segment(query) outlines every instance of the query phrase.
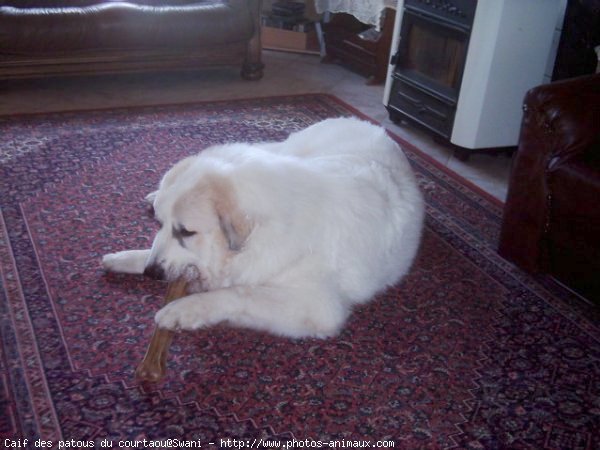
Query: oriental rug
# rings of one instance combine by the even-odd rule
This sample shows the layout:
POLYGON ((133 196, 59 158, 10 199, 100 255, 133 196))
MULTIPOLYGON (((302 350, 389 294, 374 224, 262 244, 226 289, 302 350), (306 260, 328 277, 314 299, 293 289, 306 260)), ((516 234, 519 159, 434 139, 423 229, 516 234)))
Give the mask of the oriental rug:
POLYGON ((179 105, 76 112, 0 118, 0 438, 6 447, 41 448, 42 440, 52 448, 138 448, 158 447, 247 448, 322 448, 362 446, 410 449, 464 448, 479 449, 600 449, 600 336, 598 311, 544 277, 531 277, 496 255, 502 205, 435 163, 407 142, 398 141, 412 163, 427 201, 427 217, 421 248, 415 265, 404 280, 355 312, 340 336, 326 340, 292 340, 225 326, 176 335, 171 348, 166 379, 156 384, 137 384, 133 373, 145 350, 153 328, 153 316, 162 303, 165 285, 139 276, 106 275, 98 264, 103 253, 149 246, 156 228, 142 200, 174 162, 213 144, 234 141, 281 140, 293 131, 329 117, 359 114, 330 95, 310 95, 179 105))

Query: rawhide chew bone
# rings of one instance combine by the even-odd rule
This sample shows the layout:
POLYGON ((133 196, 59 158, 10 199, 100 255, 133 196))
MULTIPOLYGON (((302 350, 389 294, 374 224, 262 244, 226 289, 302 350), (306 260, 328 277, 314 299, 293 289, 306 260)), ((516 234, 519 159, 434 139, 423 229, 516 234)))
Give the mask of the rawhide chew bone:
MULTIPOLYGON (((137 379, 141 381, 156 382, 160 381, 165 375, 168 352, 173 336, 173 331, 160 328, 156 325, 145 355, 142 361, 136 370, 135 375, 137 379)), ((187 294, 187 283, 181 279, 176 280, 176 281, 169 283, 165 298, 165 304, 184 296, 187 294)))

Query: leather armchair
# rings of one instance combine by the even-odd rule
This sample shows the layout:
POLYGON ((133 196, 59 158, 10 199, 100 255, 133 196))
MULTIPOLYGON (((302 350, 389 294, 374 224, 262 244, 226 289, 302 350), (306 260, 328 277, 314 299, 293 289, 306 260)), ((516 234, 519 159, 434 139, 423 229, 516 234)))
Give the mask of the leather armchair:
POLYGON ((523 119, 519 145, 509 183, 509 190, 503 217, 499 253, 527 271, 547 273, 590 300, 600 301, 600 75, 592 75, 539 86, 528 92, 525 98, 523 119))
POLYGON ((13 78, 71 74, 128 72, 148 70, 193 69, 209 66, 240 64, 244 78, 259 79, 262 75, 260 32, 261 0, 0 0, 0 78, 13 78))

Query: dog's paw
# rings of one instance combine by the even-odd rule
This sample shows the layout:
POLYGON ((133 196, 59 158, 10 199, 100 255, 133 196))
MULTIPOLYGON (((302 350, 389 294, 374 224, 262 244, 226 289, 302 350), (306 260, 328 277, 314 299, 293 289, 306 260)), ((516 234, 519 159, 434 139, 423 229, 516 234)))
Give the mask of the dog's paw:
POLYGON ((197 301, 193 302, 188 298, 183 298, 174 301, 166 305, 155 314, 155 323, 161 328, 176 330, 182 329, 187 330, 193 330, 199 328, 203 325, 201 318, 197 309, 197 301))
POLYGON ((107 271, 113 272, 117 271, 119 265, 118 262, 119 258, 118 253, 111 253, 103 256, 101 262, 102 267, 107 271))
POLYGON ((145 264, 151 250, 128 250, 114 253, 111 253, 104 255, 101 262, 103 267, 106 271, 112 272, 132 274, 141 274, 144 272, 145 264))

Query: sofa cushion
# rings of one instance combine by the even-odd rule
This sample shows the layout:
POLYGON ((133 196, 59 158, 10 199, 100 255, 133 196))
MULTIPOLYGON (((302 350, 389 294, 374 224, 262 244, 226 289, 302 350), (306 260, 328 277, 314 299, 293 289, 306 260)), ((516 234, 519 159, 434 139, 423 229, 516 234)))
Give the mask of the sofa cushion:
POLYGON ((63 2, 42 0, 0 0, 0 54, 21 55, 57 55, 73 52, 80 52, 128 49, 152 50, 177 48, 181 50, 210 45, 233 43, 249 39, 254 31, 254 26, 248 11, 243 12, 233 7, 227 0, 202 1, 178 0, 133 0, 129 2, 117 1, 68 0, 63 2), (62 6, 50 7, 49 4, 76 5, 81 6, 62 6))

